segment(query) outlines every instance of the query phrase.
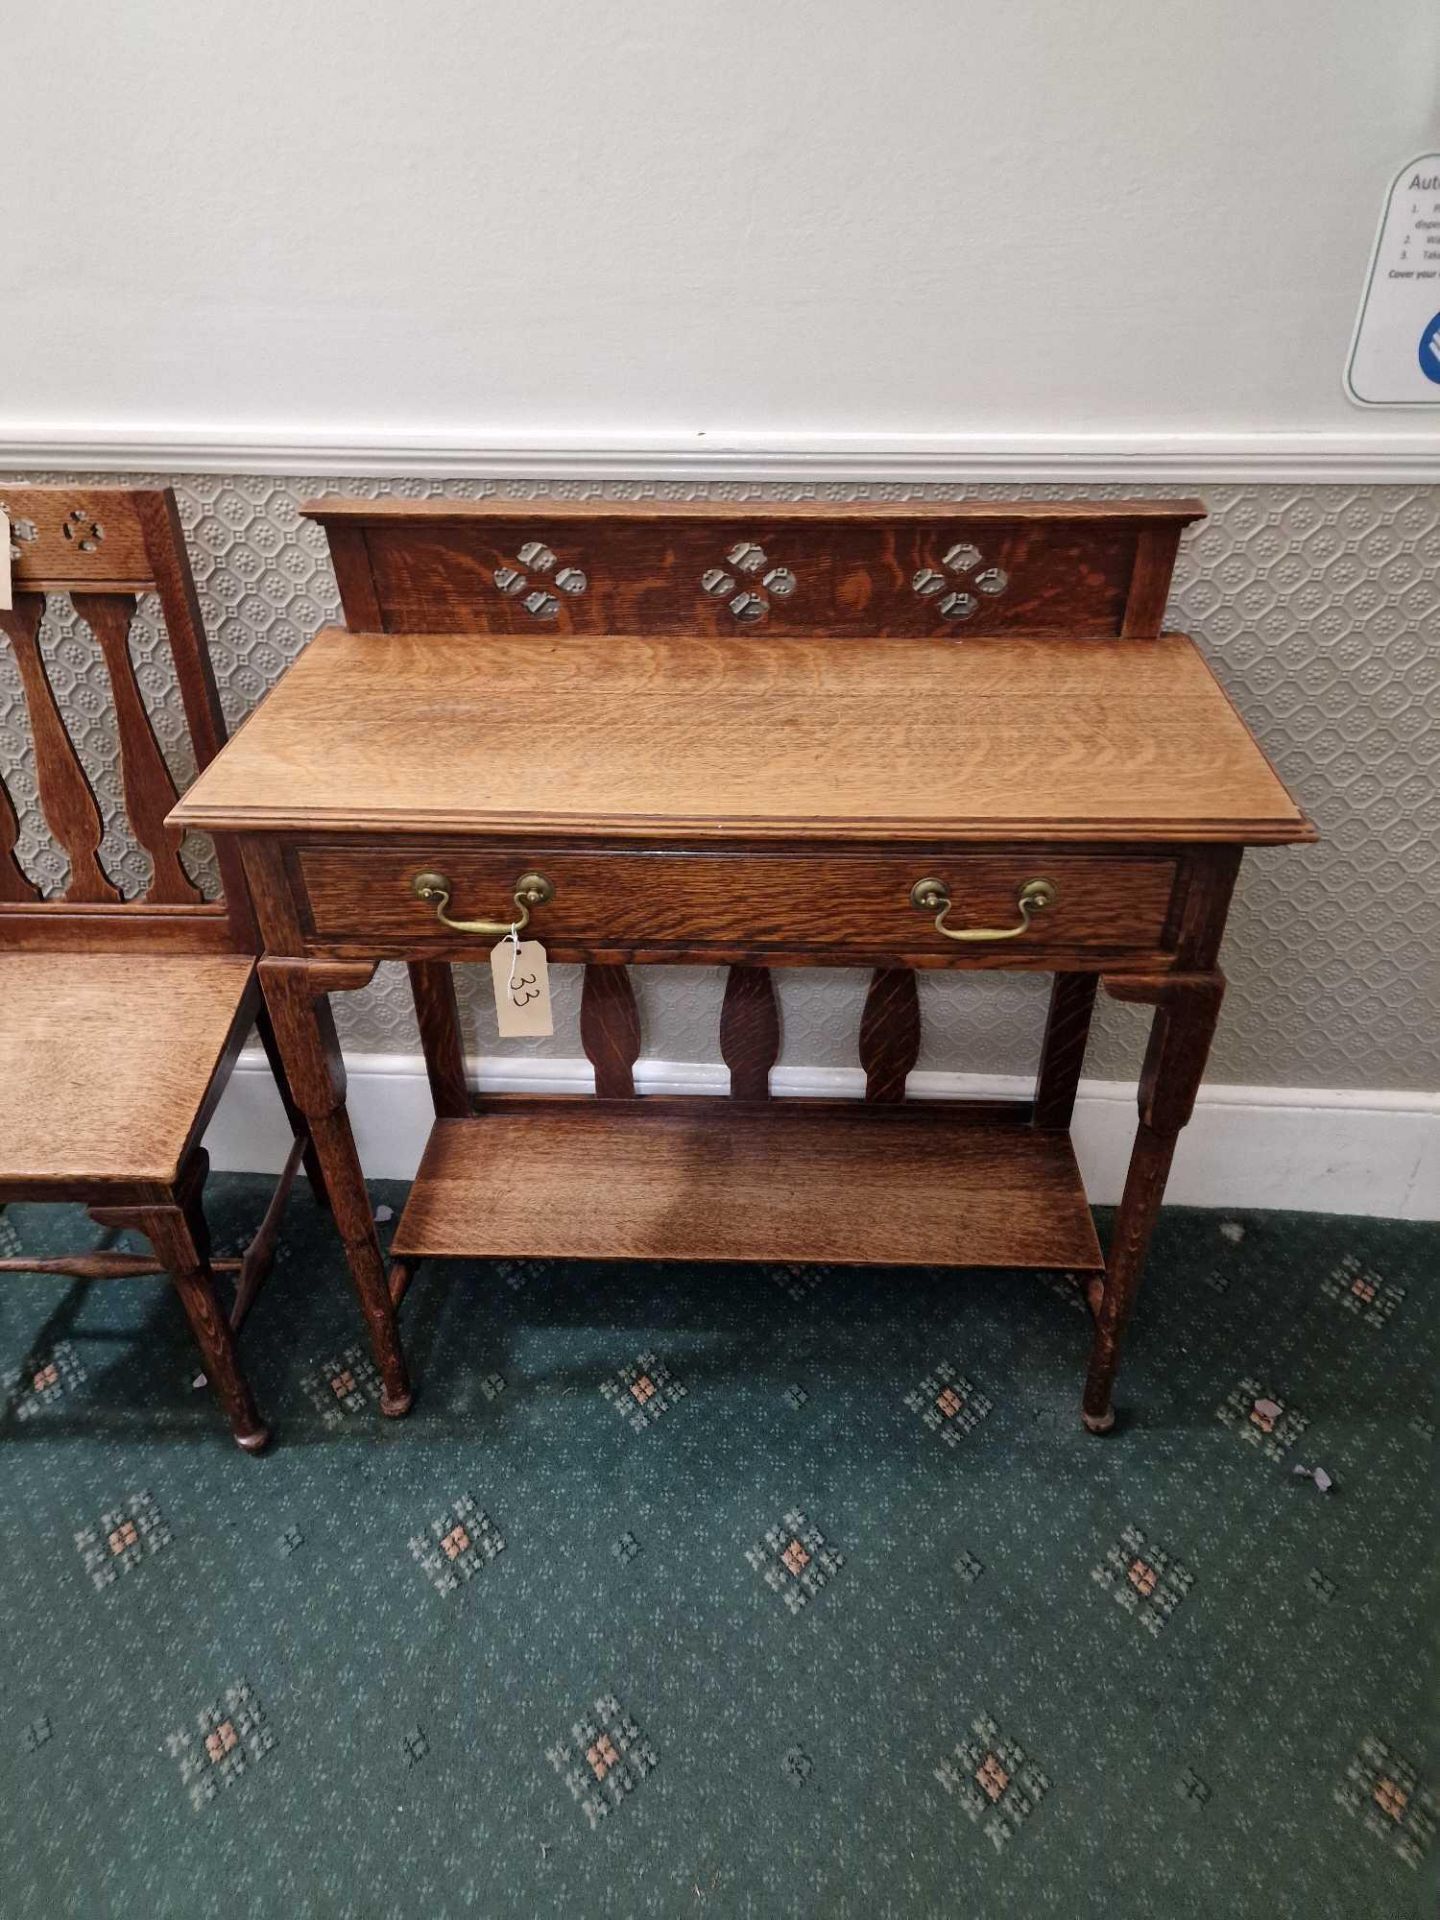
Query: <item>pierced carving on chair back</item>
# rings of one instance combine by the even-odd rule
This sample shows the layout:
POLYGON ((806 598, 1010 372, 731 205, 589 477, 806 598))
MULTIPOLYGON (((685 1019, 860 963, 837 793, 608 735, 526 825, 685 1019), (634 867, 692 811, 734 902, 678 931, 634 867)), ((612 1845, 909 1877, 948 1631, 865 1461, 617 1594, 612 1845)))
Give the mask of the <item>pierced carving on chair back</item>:
MULTIPOLYGON (((173 493, 166 489, 4 488, 0 506, 10 519, 14 611, 0 611, 0 632, 13 654, 33 743, 37 807, 70 871, 61 897, 50 901, 20 864, 18 811, 0 769, 0 909, 10 908, 0 940, 35 935, 38 923, 81 925, 73 909, 144 909, 159 943, 213 945, 251 945, 249 904, 233 854, 219 854, 226 900, 209 904, 180 861, 181 835, 164 824, 178 793, 143 696, 130 644, 140 594, 157 593, 197 768, 209 764, 225 735, 173 493), (120 787, 131 832, 150 866, 149 882, 140 900, 128 901, 102 862, 103 812, 57 698, 40 637, 47 595, 68 595, 80 620, 90 629, 104 664, 116 722, 120 787), (227 925, 231 938, 215 938, 227 925)), ((98 941, 105 930, 91 922, 98 941)))

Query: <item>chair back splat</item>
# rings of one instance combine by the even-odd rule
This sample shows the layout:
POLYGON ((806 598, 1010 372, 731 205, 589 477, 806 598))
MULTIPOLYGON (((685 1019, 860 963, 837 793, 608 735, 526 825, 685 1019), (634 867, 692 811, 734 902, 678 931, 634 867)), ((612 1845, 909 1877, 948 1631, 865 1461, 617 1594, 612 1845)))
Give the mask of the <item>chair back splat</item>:
POLYGON ((61 896, 48 899, 19 858, 20 823, 14 798, 0 767, 0 948, 254 952, 254 923, 242 870, 232 848, 217 850, 223 898, 208 902, 180 860, 180 834, 164 825, 177 791, 143 696, 130 646, 131 629, 140 595, 157 595, 197 772, 212 760, 225 739, 225 728, 173 491, 6 486, 0 489, 0 509, 8 519, 14 609, 0 611, 0 632, 14 659, 32 739, 38 809, 69 869, 61 896), (55 694, 40 637, 47 595, 67 595, 94 638, 104 664, 115 720, 121 793, 131 832, 150 865, 149 884, 139 899, 126 899, 101 857, 106 828, 99 802, 55 694))

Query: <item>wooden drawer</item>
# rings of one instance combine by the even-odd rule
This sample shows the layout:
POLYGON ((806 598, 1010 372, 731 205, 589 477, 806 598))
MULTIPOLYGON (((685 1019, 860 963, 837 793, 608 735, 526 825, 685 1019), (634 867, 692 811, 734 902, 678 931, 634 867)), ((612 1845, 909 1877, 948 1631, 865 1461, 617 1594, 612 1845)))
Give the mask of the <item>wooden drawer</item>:
POLYGON ((444 873, 450 884, 449 915, 456 919, 508 919, 519 875, 534 870, 554 883, 554 898, 534 911, 529 930, 560 960, 621 951, 660 957, 784 953, 870 960, 905 957, 918 964, 1048 965, 1060 954, 1162 952, 1176 884, 1177 860, 1169 857, 1040 849, 906 854, 575 850, 520 844, 513 849, 436 842, 430 844, 303 846, 294 855, 315 943, 332 949, 351 942, 369 952, 485 953, 494 938, 449 931, 412 891, 414 877, 426 869, 444 873), (948 925, 1004 929, 1018 924, 1017 897, 1024 883, 1041 876, 1054 884, 1055 900, 1019 938, 971 944, 948 940, 911 901, 911 888, 925 876, 942 880, 952 899, 948 925))

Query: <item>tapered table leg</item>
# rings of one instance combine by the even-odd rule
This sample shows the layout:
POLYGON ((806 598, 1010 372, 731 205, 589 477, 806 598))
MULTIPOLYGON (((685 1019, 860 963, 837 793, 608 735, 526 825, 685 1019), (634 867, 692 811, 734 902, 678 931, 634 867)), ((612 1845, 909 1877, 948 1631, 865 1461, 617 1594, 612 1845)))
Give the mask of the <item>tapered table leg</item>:
POLYGON ((1162 1200, 1178 1135, 1191 1116, 1223 996, 1224 976, 1217 971, 1202 974, 1104 979, 1105 988, 1114 998, 1153 1004, 1156 1008, 1139 1088, 1140 1121, 1120 1205, 1113 1226, 1082 1405, 1082 1422, 1091 1433, 1107 1433, 1115 1423, 1112 1395, 1122 1341, 1134 1304, 1149 1243, 1162 1200))
POLYGON ((312 1191, 312 1196, 322 1208, 328 1209, 329 1202, 324 1186, 319 1160, 305 1126, 304 1118, 296 1104, 287 1083, 268 1010, 262 1006, 256 1019, 256 1030, 267 1058, 281 1103, 293 1133, 303 1140, 303 1163, 312 1191))
POLYGON ((345 1107, 345 1074, 327 994, 364 987, 374 975, 374 964, 266 958, 258 968, 283 1065, 293 1096, 306 1118, 382 1382, 381 1411, 395 1418, 409 1411, 413 1397, 363 1175, 345 1107))

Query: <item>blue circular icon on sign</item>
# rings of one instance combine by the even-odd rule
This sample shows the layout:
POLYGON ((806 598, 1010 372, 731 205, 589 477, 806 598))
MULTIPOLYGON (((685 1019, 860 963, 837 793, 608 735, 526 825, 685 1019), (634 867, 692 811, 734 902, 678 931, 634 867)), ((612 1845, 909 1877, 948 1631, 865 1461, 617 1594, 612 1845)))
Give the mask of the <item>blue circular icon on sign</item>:
POLYGON ((1418 356, 1421 370, 1427 379, 1440 386, 1440 313, 1431 319, 1422 332, 1419 343, 1418 356))

